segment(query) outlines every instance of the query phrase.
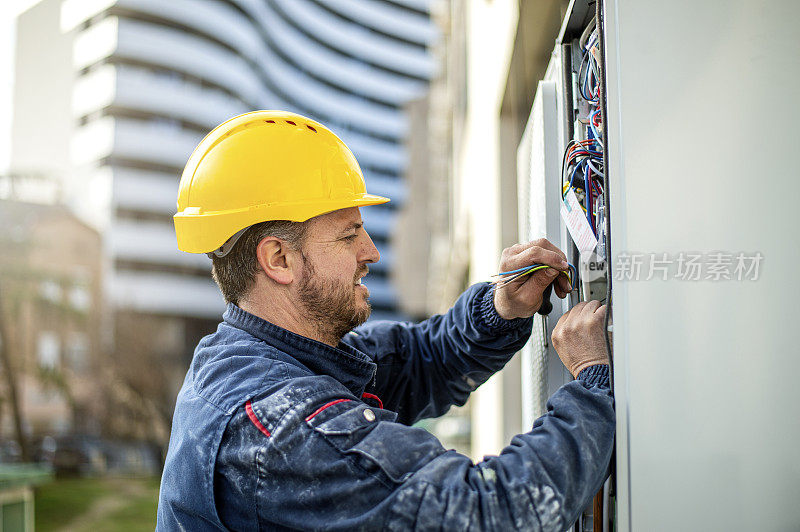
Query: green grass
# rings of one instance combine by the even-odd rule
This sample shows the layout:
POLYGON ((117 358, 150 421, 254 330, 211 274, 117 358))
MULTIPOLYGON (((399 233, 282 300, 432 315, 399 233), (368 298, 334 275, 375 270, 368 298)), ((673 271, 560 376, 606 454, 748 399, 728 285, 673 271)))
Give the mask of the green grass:
POLYGON ((72 479, 58 480, 41 486, 36 490, 35 508, 36 530, 42 532, 55 531, 78 520, 83 526, 74 526, 74 530, 83 530, 118 532, 153 530, 155 525, 158 491, 158 479, 142 479, 100 478, 98 479, 72 479))
POLYGON ((107 487, 103 479, 70 479, 68 480, 58 480, 41 486, 36 490, 35 505, 35 513, 36 529, 42 531, 54 530, 81 514, 85 513, 94 500, 98 499, 106 493, 107 487))
POLYGON ((101 530, 111 532, 121 532, 151 530, 155 530, 159 484, 158 479, 151 479, 147 481, 140 481, 146 489, 145 493, 131 499, 127 505, 105 518, 95 522, 94 530, 101 530))

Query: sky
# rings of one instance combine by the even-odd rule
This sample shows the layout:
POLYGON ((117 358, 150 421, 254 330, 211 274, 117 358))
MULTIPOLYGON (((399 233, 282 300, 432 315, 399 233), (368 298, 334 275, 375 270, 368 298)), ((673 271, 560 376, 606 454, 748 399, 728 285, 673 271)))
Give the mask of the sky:
POLYGON ((0 5, 0 174, 8 170, 11 120, 13 78, 14 46, 16 34, 14 20, 17 15, 38 2, 40 0, 1 0, 0 5))

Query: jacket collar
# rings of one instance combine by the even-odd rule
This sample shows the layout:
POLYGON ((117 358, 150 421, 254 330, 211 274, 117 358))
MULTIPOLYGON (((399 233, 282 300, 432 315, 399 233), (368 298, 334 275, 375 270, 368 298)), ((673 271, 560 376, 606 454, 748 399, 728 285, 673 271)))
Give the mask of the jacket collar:
POLYGON ((287 330, 243 310, 235 304, 228 304, 222 319, 230 325, 243 330, 293 358, 313 373, 331 376, 344 385, 357 397, 361 397, 365 389, 376 373, 377 365, 364 353, 346 344, 340 342, 336 348, 287 330))

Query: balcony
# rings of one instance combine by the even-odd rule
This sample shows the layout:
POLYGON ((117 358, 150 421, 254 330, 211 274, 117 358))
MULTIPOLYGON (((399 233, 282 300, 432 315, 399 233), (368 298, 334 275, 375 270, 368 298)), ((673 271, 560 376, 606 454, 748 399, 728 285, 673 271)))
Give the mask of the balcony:
POLYGON ((202 318, 220 318, 225 308, 223 297, 210 277, 206 280, 196 277, 190 277, 160 273, 115 271, 110 285, 112 301, 116 307, 140 312, 202 318))
POLYGON ((72 142, 72 158, 78 164, 90 164, 111 157, 148 164, 154 164, 176 168, 183 168, 189 156, 203 136, 195 131, 183 129, 180 125, 169 121, 142 121, 106 116, 92 121, 77 130, 72 142))

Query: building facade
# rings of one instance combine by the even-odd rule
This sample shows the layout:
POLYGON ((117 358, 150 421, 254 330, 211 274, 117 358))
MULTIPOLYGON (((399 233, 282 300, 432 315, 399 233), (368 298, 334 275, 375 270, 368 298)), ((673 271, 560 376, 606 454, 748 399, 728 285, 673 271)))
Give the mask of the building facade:
POLYGON ((140 312, 203 319, 218 317, 222 305, 219 294, 208 278, 209 259, 176 251, 172 225, 177 177, 190 152, 206 132, 227 118, 252 109, 285 109, 309 116, 329 126, 351 147, 363 168, 370 191, 396 199, 392 205, 364 210, 365 221, 383 257, 367 281, 377 318, 397 312, 397 294, 388 277, 393 261, 390 239, 397 207, 404 199, 403 177, 407 159, 404 143, 409 132, 403 104, 421 94, 435 67, 425 48, 437 36, 427 14, 427 2, 353 2, 294 0, 246 1, 186 0, 163 2, 148 0, 117 0, 104 2, 64 1, 62 9, 62 31, 74 33, 74 68, 78 74, 73 92, 73 113, 78 124, 72 144, 72 159, 80 180, 107 191, 108 254, 113 263, 108 287, 115 306, 140 312))
POLYGON ((0 339, 3 351, 3 389, 2 431, 5 435, 15 434, 17 422, 28 439, 62 435, 72 432, 91 432, 97 428, 91 424, 100 417, 101 388, 98 384, 100 373, 100 335, 102 319, 101 274, 101 239, 97 231, 80 220, 63 205, 31 202, 0 198, 0 221, 5 229, 1 242, 6 251, 0 259, 0 339))
MULTIPOLYGON (((398 212, 407 197, 404 176, 408 169, 407 138, 425 133, 411 130, 405 104, 423 95, 438 67, 427 49, 440 35, 430 17, 429 0, 170 0, 44 0, 19 16, 11 172, 64 175, 69 204, 103 234, 104 293, 116 323, 105 339, 107 348, 119 350, 118 341, 130 335, 120 324, 138 323, 150 338, 133 335, 139 350, 157 351, 183 369, 198 338, 212 330, 225 305, 210 277, 210 261, 206 256, 183 253, 176 248, 172 219, 181 169, 195 145, 218 123, 252 109, 282 109, 297 112, 326 124, 349 145, 362 166, 369 191, 392 198, 392 203, 363 210, 364 221, 383 257, 366 278, 376 319, 402 316, 401 291, 394 286, 390 273, 396 263, 391 242, 398 212)), ((180 382, 178 368, 172 381, 180 382)))

